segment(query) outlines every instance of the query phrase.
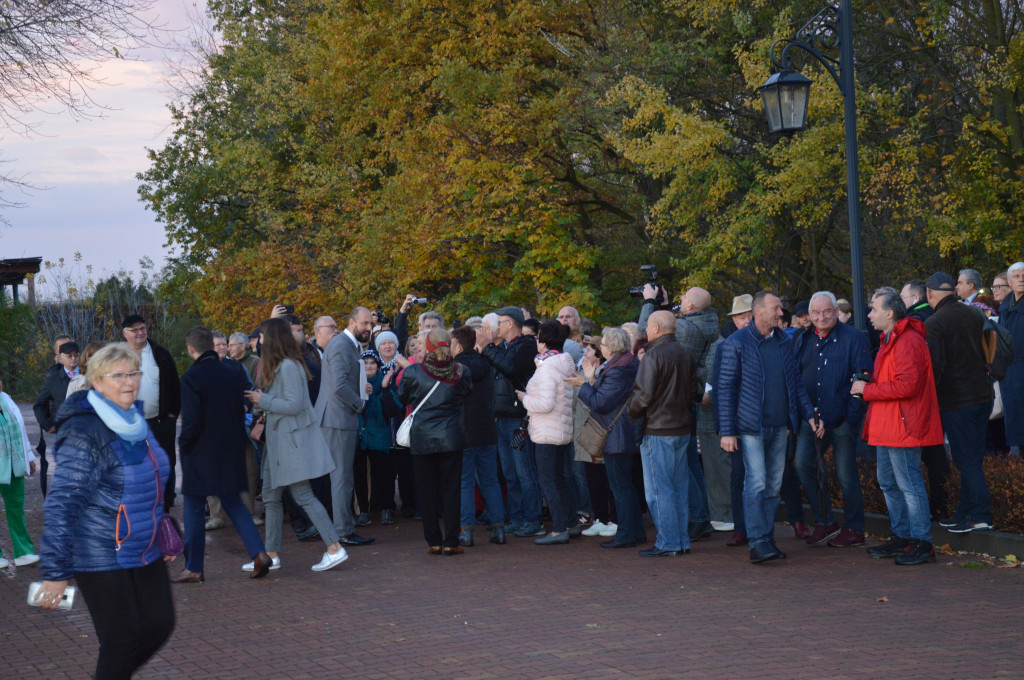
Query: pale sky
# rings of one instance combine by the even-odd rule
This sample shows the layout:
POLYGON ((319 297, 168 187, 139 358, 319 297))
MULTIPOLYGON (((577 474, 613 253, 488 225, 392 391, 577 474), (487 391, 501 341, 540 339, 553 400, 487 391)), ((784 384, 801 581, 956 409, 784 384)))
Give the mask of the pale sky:
MULTIPOLYGON (((29 138, 7 130, 0 130, 0 172, 21 178, 25 183, 46 188, 26 194, 8 187, 0 187, 5 199, 23 204, 22 208, 2 208, 9 227, 0 226, 0 258, 43 257, 44 261, 72 260, 76 250, 82 254, 82 264, 92 265, 95 275, 123 268, 137 272, 139 258, 150 257, 159 270, 167 258, 164 228, 138 199, 136 173, 147 169, 146 147, 160 149, 169 132, 170 115, 167 106, 172 94, 166 78, 175 55, 170 50, 148 49, 138 53, 140 61, 116 60, 102 64, 98 75, 110 84, 97 87, 90 92, 95 102, 109 108, 98 118, 75 121, 68 113, 36 113, 29 118, 40 125, 29 138)), ((156 0, 154 14, 159 22, 186 42, 190 16, 204 7, 204 0, 156 0)), ((46 107, 49 111, 60 111, 57 104, 46 107)))

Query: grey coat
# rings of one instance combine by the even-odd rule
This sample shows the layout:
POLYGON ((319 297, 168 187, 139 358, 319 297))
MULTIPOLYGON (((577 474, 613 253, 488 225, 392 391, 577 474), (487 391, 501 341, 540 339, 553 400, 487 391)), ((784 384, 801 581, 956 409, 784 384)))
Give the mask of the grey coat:
POLYGON ((267 387, 259 403, 260 408, 267 412, 266 433, 266 446, 263 460, 262 473, 265 489, 279 488, 301 481, 316 478, 329 473, 336 467, 320 429, 317 424, 306 386, 306 373, 295 360, 285 359, 278 368, 274 379, 267 387))
POLYGON ((346 331, 335 336, 329 343, 322 358, 321 369, 321 387, 316 403, 316 422, 319 426, 345 430, 358 430, 358 414, 363 410, 365 402, 360 393, 360 376, 361 352, 346 331))

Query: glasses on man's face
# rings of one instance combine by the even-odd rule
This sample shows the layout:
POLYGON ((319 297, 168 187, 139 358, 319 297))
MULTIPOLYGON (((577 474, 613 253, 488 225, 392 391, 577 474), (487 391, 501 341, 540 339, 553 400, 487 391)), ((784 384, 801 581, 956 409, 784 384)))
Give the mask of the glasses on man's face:
POLYGON ((140 381, 143 373, 140 369, 132 372, 114 372, 102 375, 104 377, 108 377, 116 383, 123 383, 126 381, 140 381))
POLYGON ((511 319, 499 319, 498 324, 497 324, 499 327, 506 323, 511 323, 511 319))
POLYGON ((317 326, 316 329, 325 328, 334 331, 338 331, 339 327, 336 325, 320 325, 322 326, 317 326))
POLYGON ((991 289, 996 289, 1009 288, 1009 284, 993 284, 991 289))
POLYGON ((146 331, 146 326, 141 326, 143 327, 131 328, 126 329, 127 332, 135 334, 138 334, 142 333, 146 331))

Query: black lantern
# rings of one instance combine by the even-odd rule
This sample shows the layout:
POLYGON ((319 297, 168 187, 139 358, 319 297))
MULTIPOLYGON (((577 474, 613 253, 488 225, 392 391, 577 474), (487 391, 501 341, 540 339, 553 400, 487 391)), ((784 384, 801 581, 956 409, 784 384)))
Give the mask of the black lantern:
POLYGON ((769 77, 759 89, 761 94, 771 133, 800 131, 805 127, 810 89, 812 81, 795 71, 784 70, 769 77))

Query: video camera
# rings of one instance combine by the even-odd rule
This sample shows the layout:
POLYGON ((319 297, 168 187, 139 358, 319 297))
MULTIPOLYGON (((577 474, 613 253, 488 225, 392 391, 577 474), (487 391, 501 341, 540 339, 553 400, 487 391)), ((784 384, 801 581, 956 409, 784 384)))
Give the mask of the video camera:
POLYGON ((630 288, 629 293, 630 297, 644 298, 644 289, 645 285, 649 284, 656 288, 657 292, 654 301, 655 307, 660 307, 664 305, 666 301, 659 283, 658 276, 657 266, 652 264, 645 264, 640 266, 641 271, 647 276, 647 281, 643 284, 630 288))

